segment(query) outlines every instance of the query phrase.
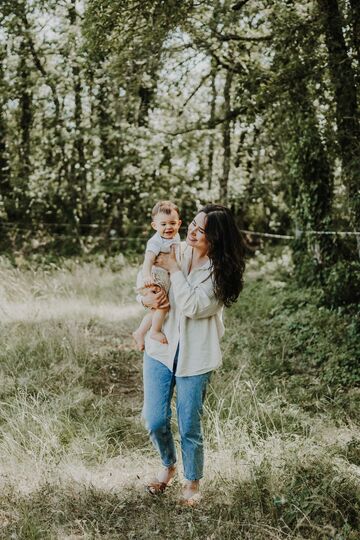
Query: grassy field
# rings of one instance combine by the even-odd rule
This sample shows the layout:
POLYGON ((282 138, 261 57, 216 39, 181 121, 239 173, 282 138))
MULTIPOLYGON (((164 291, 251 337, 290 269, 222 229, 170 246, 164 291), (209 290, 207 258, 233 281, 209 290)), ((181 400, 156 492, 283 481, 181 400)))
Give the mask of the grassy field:
POLYGON ((246 286, 237 304, 226 312, 226 336, 223 342, 224 366, 213 376, 205 410, 206 454, 206 476, 203 482, 204 503, 194 510, 177 505, 181 484, 181 477, 165 495, 154 499, 144 491, 145 480, 156 472, 159 463, 141 422, 142 382, 140 353, 133 350, 130 335, 143 313, 134 300, 133 285, 137 268, 114 259, 101 264, 70 261, 38 267, 23 264, 14 269, 4 258, 0 264, 0 401, 0 539, 139 539, 161 538, 218 540, 316 539, 360 540, 360 454, 359 329, 357 317, 330 311, 320 305, 318 291, 297 289, 287 271, 290 262, 286 253, 270 262, 260 255, 249 264, 246 286))

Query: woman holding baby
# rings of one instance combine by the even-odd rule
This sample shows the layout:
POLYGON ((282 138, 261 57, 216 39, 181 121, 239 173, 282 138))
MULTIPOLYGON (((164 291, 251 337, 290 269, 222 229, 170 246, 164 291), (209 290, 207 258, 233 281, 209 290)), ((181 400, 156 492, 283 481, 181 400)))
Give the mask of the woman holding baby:
MULTIPOLYGON (((156 494, 163 492, 176 473, 176 451, 170 426, 171 418, 171 400, 176 385, 176 405, 185 481, 181 502, 191 506, 200 500, 199 482, 203 475, 204 458, 201 419, 205 394, 212 372, 221 365, 220 339, 224 332, 222 317, 223 306, 228 306, 235 302, 243 286, 244 258, 244 244, 231 212, 224 206, 211 204, 200 210, 188 227, 186 242, 181 243, 181 258, 176 257, 174 248, 168 254, 160 253, 155 260, 155 265, 168 271, 170 279, 170 287, 167 295, 163 289, 148 288, 140 297, 142 304, 154 311, 163 309, 167 311, 162 330, 165 340, 151 339, 151 330, 145 335, 144 372, 144 399, 143 416, 152 441, 159 453, 163 467, 156 479, 147 486, 149 493, 156 494)), ((173 218, 171 226, 177 228, 173 218)))

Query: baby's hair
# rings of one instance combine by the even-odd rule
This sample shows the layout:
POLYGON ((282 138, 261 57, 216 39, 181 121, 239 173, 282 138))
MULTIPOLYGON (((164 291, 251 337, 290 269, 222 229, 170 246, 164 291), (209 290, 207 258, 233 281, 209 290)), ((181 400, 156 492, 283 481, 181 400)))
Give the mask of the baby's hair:
POLYGON ((151 215, 153 219, 157 214, 162 213, 169 215, 173 210, 177 212, 177 213, 180 218, 180 213, 178 208, 175 204, 170 201, 166 200, 161 200, 156 203, 152 210, 151 215))

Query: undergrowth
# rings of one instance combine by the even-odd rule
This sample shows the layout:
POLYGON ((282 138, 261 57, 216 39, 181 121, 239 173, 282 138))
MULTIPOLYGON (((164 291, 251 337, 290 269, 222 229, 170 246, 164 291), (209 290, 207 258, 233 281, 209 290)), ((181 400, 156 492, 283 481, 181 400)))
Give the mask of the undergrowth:
POLYGON ((254 540, 280 539, 359 540, 360 523, 359 330, 359 317, 323 307, 318 290, 297 289, 288 271, 286 253, 271 261, 260 256, 249 264, 245 288, 237 304, 225 313, 224 366, 213 375, 205 405, 206 470, 203 485, 204 500, 200 507, 188 510, 178 505, 180 480, 165 496, 153 499, 144 491, 145 478, 154 474, 159 463, 142 424, 141 355, 132 349, 130 334, 143 313, 132 297, 136 268, 123 263, 110 267, 102 264, 66 262, 45 267, 2 265, 0 379, 0 537, 6 539, 141 539, 156 538, 254 540))

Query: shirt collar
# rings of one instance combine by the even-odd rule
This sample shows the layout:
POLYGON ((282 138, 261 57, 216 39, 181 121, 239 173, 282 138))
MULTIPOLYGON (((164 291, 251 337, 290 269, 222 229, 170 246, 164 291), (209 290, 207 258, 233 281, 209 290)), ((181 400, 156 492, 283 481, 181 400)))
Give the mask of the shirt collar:
MULTIPOLYGON (((189 267, 192 255, 192 250, 194 249, 190 246, 186 245, 184 252, 184 265, 187 272, 189 267)), ((212 266, 211 260, 209 258, 202 266, 195 269, 194 268, 194 272, 198 271, 199 270, 210 270, 212 266)))

